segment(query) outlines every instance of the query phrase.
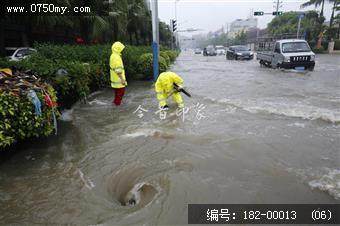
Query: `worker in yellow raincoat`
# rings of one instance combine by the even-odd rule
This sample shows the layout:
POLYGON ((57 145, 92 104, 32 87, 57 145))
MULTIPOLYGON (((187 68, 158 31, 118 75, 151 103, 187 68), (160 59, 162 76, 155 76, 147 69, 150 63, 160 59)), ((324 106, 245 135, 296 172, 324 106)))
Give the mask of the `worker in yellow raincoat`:
POLYGON ((120 105, 125 92, 125 88, 127 84, 125 76, 125 72, 123 63, 121 55, 122 52, 125 47, 121 42, 115 42, 112 46, 112 55, 111 53, 109 64, 110 62, 110 73, 111 87, 113 88, 115 95, 113 102, 116 106, 120 105))
POLYGON ((179 108, 183 108, 184 107, 184 103, 181 95, 179 91, 183 86, 183 80, 180 76, 173 72, 168 71, 160 74, 157 80, 155 85, 155 89, 159 103, 160 108, 168 108, 167 101, 168 96, 172 96, 173 101, 176 103, 179 108), (175 86, 177 85, 178 87, 175 86))

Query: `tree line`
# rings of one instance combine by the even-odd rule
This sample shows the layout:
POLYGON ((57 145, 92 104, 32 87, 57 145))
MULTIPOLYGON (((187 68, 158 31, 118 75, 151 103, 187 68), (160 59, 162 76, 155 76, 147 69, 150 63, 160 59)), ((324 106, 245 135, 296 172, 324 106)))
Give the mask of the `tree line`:
MULTIPOLYGON (((300 36, 304 36, 307 41, 314 47, 320 38, 320 36, 325 44, 332 39, 340 39, 340 0, 310 0, 300 5, 301 9, 310 6, 321 7, 320 12, 313 10, 306 11, 304 16, 301 20, 300 36), (325 24, 324 7, 326 1, 332 4, 332 12, 329 24, 325 24)), ((289 11, 291 12, 286 12, 279 16, 276 16, 267 26, 265 30, 252 31, 252 30, 247 31, 243 30, 238 33, 233 37, 229 37, 226 33, 207 39, 201 38, 197 40, 197 47, 204 47, 210 44, 215 45, 228 45, 226 46, 244 44, 250 41, 254 41, 254 33, 262 36, 265 31, 266 35, 289 34, 296 34, 298 29, 299 13, 296 11, 289 11)))

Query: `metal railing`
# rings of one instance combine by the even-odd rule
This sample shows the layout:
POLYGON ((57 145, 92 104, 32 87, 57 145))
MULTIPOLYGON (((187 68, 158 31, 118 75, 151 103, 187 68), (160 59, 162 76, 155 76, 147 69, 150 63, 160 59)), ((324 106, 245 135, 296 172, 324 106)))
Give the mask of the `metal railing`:
MULTIPOLYGON (((251 43, 255 43, 255 51, 270 51, 272 50, 274 46, 276 41, 284 39, 305 39, 304 35, 301 34, 299 35, 291 33, 284 33, 282 34, 267 35, 259 37, 258 37, 251 43)), ((248 42, 251 41, 250 39, 248 42)))

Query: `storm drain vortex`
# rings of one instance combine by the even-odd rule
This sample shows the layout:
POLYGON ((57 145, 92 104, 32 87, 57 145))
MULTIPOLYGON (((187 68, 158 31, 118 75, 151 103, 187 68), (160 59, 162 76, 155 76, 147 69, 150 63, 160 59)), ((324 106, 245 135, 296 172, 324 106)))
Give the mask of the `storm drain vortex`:
POLYGON ((122 206, 133 206, 137 205, 144 206, 153 200, 154 196, 156 195, 157 191, 152 185, 144 182, 140 183, 138 183, 133 186, 131 190, 130 190, 125 194, 120 197, 118 199, 122 206))
POLYGON ((150 169, 139 167, 141 168, 137 168, 132 167, 127 169, 119 171, 109 179, 108 186, 108 191, 112 198, 114 202, 121 206, 130 207, 138 206, 138 208, 142 208, 152 201, 160 193, 162 189, 159 180, 159 175, 147 175, 150 173, 150 169))

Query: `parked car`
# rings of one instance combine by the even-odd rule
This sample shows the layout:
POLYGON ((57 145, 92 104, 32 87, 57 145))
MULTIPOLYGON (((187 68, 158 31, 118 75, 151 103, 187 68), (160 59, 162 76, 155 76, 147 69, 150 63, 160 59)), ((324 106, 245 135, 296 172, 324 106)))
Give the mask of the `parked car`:
POLYGON ((315 65, 315 55, 312 51, 308 44, 306 40, 292 39, 287 39, 283 40, 276 41, 272 51, 265 51, 257 53, 257 58, 262 66, 263 65, 274 68, 295 69, 306 69, 313 70, 315 65))
POLYGON ((217 55, 225 55, 226 54, 225 47, 223 46, 218 46, 220 45, 216 46, 216 51, 217 55))
POLYGON ((217 55, 215 47, 213 45, 209 45, 205 48, 204 49, 203 55, 206 56, 215 56, 217 55))
POLYGON ((13 47, 7 47, 9 48, 5 48, 7 57, 11 61, 19 61, 26 58, 30 56, 38 50, 32 49, 34 48, 24 47, 19 48, 13 47))
POLYGON ((194 53, 197 54, 202 54, 202 50, 200 49, 195 49, 194 53))
POLYGON ((236 45, 234 46, 230 46, 228 50, 227 51, 226 55, 226 59, 231 60, 233 59, 238 60, 249 60, 253 59, 254 55, 254 53, 246 46, 240 45, 236 45))

